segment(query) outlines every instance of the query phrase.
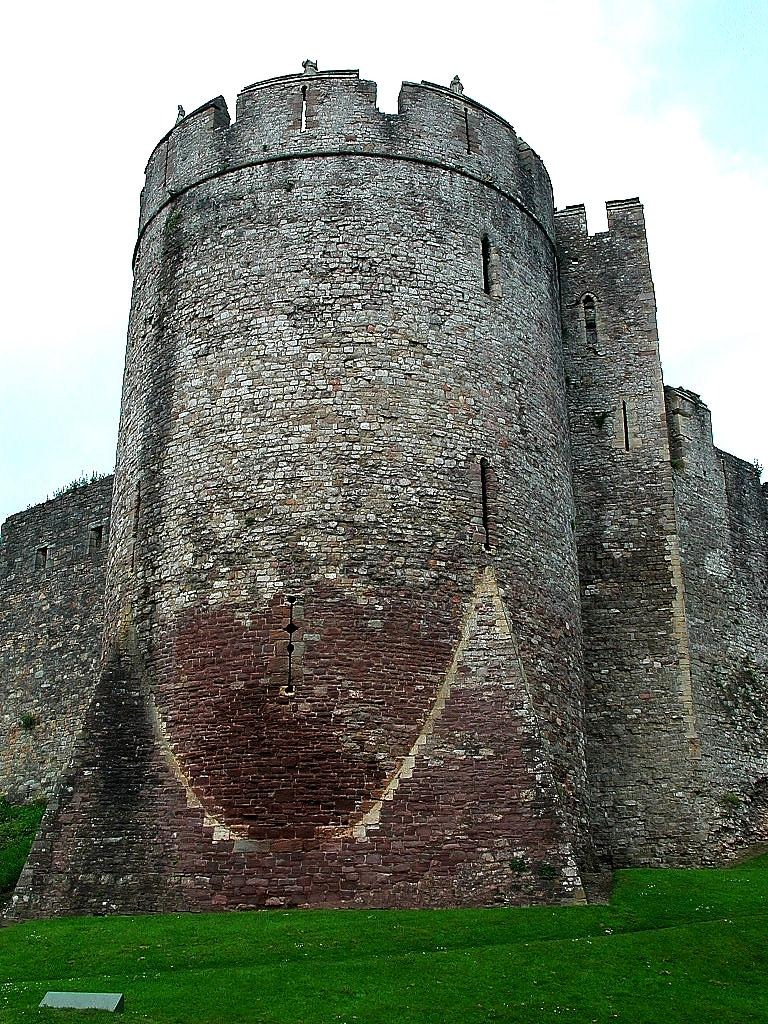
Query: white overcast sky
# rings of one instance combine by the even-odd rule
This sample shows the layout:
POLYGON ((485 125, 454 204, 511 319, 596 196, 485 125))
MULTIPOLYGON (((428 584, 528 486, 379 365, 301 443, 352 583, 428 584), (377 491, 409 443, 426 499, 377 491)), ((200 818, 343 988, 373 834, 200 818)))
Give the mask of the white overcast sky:
POLYGON ((0 66, 4 104, 0 172, 3 206, 0 281, 0 519, 39 501, 84 472, 112 470, 131 282, 130 266, 144 166, 155 143, 173 125, 178 102, 189 110, 221 92, 233 113, 237 91, 253 81, 300 70, 304 57, 318 59, 321 68, 359 68, 362 76, 379 82, 379 106, 394 112, 401 80, 448 82, 458 72, 469 96, 500 112, 543 157, 553 181, 557 206, 586 202, 592 231, 604 225, 604 200, 639 196, 645 205, 666 382, 699 392, 712 409, 717 444, 743 458, 768 464, 765 245, 768 239, 768 8, 766 0, 548 0, 453 4, 449 1, 259 3, 140 0, 125 3, 43 2, 5 5, 1 21, 0 66))

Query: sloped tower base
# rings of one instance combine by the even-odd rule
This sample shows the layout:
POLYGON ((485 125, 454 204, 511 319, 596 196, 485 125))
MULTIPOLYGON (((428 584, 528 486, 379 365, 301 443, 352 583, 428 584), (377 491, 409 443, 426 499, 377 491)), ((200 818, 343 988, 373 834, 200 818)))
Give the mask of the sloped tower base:
POLYGON ((130 667, 130 642, 103 675, 74 761, 49 809, 14 898, 14 911, 19 918, 59 914, 254 908, 276 906, 335 907, 476 906, 583 900, 583 891, 515 641, 492 569, 485 569, 465 610, 450 666, 422 721, 415 722, 394 773, 354 811, 343 827, 292 824, 283 838, 256 840, 205 811, 166 741, 150 688, 130 667))

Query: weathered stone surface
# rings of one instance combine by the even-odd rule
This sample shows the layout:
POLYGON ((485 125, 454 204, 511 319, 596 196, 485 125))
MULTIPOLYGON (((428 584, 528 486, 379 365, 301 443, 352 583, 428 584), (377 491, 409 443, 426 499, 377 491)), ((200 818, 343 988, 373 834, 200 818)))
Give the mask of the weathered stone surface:
POLYGON ((695 395, 663 387, 658 352, 654 299, 642 208, 637 199, 608 204, 608 232, 588 235, 584 207, 569 207, 555 215, 561 268, 563 314, 584 632, 588 769, 593 811, 592 833, 600 859, 616 865, 712 862, 720 859, 735 847, 766 837, 767 819, 768 739, 760 700, 768 682, 765 633, 768 622, 768 507, 755 468, 713 449, 708 411, 695 395))
POLYGON ((701 738, 702 766, 711 808, 706 853, 715 857, 764 840, 768 834, 768 650, 765 643, 768 620, 768 503, 756 467, 721 451, 713 445, 709 410, 697 395, 682 389, 666 388, 666 404, 685 590, 695 705, 701 738))
POLYGON ((112 484, 111 475, 9 518, 3 526, 0 547, 0 794, 14 800, 39 799, 49 795, 68 760, 95 685, 103 621, 102 612, 112 484))
POLYGON ((583 206, 560 211, 556 218, 561 262, 562 299, 585 643, 585 684, 587 692, 587 751, 595 813, 593 833, 599 854, 615 864, 662 863, 700 857, 699 830, 703 824, 696 805, 699 741, 692 704, 688 645, 653 293, 642 208, 637 199, 608 204, 608 232, 589 236, 583 206), (594 303, 595 325, 588 324, 589 299, 594 303))

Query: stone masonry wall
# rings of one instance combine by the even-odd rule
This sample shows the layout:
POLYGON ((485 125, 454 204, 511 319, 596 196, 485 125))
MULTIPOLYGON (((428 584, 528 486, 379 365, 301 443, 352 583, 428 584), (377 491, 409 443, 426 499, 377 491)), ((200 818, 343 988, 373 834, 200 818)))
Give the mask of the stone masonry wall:
POLYGON ((710 411, 697 395, 682 389, 666 388, 666 402, 685 588, 694 694, 704 770, 710 782, 712 799, 708 847, 712 856, 724 856, 751 843, 768 841, 768 649, 766 637, 768 622, 768 496, 755 467, 713 447, 710 411))
POLYGON ((594 838, 600 858, 616 865, 693 862, 701 857, 709 813, 702 807, 698 732, 692 697, 687 630, 652 283, 642 207, 637 200, 608 203, 608 232, 588 235, 584 207, 570 207, 556 214, 561 276, 563 323, 576 507, 586 670, 587 763, 594 803, 594 838))
POLYGON ((471 905, 580 897, 577 858, 586 846, 579 600, 551 200, 547 173, 506 122, 457 93, 429 85, 404 85, 398 116, 375 110, 375 86, 348 72, 273 80, 244 90, 232 126, 221 100, 192 113, 162 141, 148 165, 137 251, 113 509, 104 671, 72 772, 60 787, 17 894, 19 912, 264 905, 471 905))
POLYGON ((69 757, 95 685, 103 619, 103 600, 112 485, 111 475, 10 517, 3 526, 0 550, 0 795, 21 800, 49 797, 69 757))

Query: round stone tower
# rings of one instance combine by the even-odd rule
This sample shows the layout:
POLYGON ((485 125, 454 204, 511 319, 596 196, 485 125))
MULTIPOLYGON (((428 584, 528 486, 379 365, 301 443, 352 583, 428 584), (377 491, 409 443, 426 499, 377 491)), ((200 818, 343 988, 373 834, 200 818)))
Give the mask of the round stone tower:
POLYGON ((583 746, 579 611, 551 189, 544 165, 505 120, 463 95, 462 85, 404 84, 396 116, 375 108, 375 86, 351 71, 317 72, 309 61, 305 72, 258 83, 241 92, 233 124, 220 97, 183 118, 152 152, 142 198, 111 527, 104 682, 89 727, 98 785, 89 799, 134 853, 85 856, 94 877, 121 876, 117 905, 130 909, 228 905, 461 905, 580 897, 577 862, 583 845, 583 746))

